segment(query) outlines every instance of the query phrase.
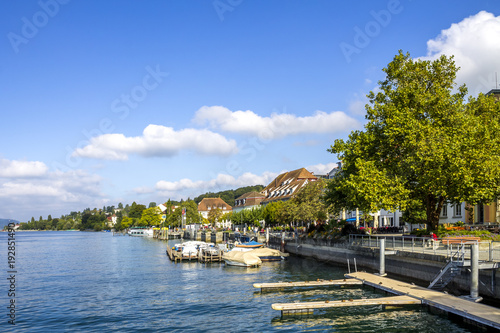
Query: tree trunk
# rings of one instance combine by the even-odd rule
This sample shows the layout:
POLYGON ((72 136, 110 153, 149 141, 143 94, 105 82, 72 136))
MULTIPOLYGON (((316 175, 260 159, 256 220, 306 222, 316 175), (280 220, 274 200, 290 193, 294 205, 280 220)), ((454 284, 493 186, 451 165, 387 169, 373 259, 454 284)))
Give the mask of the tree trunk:
POLYGON ((444 197, 437 197, 428 193, 426 202, 427 222, 426 221, 428 231, 433 231, 438 229, 440 215, 445 199, 444 197))

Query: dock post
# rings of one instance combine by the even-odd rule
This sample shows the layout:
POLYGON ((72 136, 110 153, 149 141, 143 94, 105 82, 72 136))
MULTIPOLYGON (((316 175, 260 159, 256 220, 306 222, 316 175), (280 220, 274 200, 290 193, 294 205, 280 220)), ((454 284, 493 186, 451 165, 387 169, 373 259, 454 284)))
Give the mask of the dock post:
POLYGON ((386 240, 383 236, 381 239, 380 237, 380 252, 379 257, 380 255, 379 262, 379 274, 380 276, 384 276, 386 275, 385 270, 385 246, 386 240))
POLYGON ((473 299, 477 299, 479 296, 478 288, 479 280, 479 271, 478 267, 479 257, 479 246, 477 242, 476 243, 471 245, 471 274, 470 297, 473 299))

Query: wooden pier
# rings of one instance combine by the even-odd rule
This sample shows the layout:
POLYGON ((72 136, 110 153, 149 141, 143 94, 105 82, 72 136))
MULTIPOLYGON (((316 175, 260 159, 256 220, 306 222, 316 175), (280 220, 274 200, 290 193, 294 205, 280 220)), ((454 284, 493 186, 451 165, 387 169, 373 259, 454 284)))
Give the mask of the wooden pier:
POLYGON ((211 252, 208 252, 201 250, 198 257, 198 261, 203 263, 216 262, 221 262, 223 261, 222 256, 223 255, 222 251, 219 250, 217 254, 215 254, 211 252))
POLYGON ((169 247, 168 246, 166 251, 170 259, 171 260, 175 262, 190 261, 196 261, 199 259, 196 257, 186 257, 182 256, 182 253, 175 251, 171 250, 173 249, 169 247))
POLYGON ((255 288, 261 289, 261 291, 272 290, 281 290, 285 288, 308 287, 319 287, 338 286, 342 286, 361 285, 364 283, 360 281, 355 279, 329 280, 325 280, 319 279, 315 281, 291 282, 267 283, 257 283, 253 284, 254 289, 255 288))
POLYGON ((280 303, 272 304, 272 309, 281 311, 282 315, 312 314, 315 309, 336 308, 334 307, 351 306, 379 305, 386 306, 390 305, 397 306, 413 304, 421 304, 462 318, 465 323, 473 324, 480 327, 500 331, 500 309, 475 302, 465 297, 457 297, 441 292, 407 283, 402 282, 378 275, 361 272, 346 274, 346 281, 343 280, 304 282, 254 284, 255 288, 269 287, 279 288, 301 286, 316 285, 320 282, 330 282, 333 286, 335 281, 344 282, 348 281, 373 287, 395 295, 397 296, 369 299, 356 299, 312 302, 296 303, 280 303))
POLYGON ((280 303, 272 304, 272 309, 281 311, 282 315, 313 314, 314 309, 320 309, 351 306, 363 306, 380 305, 385 306, 389 305, 394 306, 410 305, 421 304, 421 301, 409 296, 394 296, 390 297, 363 299, 355 299, 328 301, 330 300, 316 302, 294 303, 280 303))
POLYGON ((347 274, 346 277, 350 277, 361 281, 365 284, 384 291, 398 295, 406 295, 422 301, 422 304, 462 317, 464 321, 495 329, 500 331, 500 309, 471 301, 465 298, 457 297, 441 292, 383 277, 376 275, 363 272, 357 272, 355 273, 347 274))
POLYGON ((219 251, 217 255, 210 252, 206 252, 204 251, 198 252, 196 256, 186 257, 182 256, 181 252, 174 251, 171 247, 167 247, 166 251, 170 259, 175 262, 190 261, 198 261, 203 263, 216 262, 223 262, 222 255, 222 251, 219 251))

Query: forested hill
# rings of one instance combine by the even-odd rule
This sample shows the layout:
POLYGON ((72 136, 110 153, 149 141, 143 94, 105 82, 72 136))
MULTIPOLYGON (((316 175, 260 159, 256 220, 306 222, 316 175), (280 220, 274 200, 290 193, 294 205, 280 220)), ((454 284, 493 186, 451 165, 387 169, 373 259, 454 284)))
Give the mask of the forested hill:
POLYGON ((225 201, 225 202, 233 207, 235 199, 244 194, 250 192, 255 191, 259 192, 265 187, 262 185, 257 185, 253 186, 242 187, 235 190, 230 190, 222 191, 215 193, 210 192, 206 193, 194 198, 194 202, 195 201, 197 205, 203 198, 217 198, 219 197, 225 201))
POLYGON ((15 224, 19 223, 19 221, 11 219, 6 219, 0 218, 0 229, 4 229, 9 223, 13 223, 15 224))

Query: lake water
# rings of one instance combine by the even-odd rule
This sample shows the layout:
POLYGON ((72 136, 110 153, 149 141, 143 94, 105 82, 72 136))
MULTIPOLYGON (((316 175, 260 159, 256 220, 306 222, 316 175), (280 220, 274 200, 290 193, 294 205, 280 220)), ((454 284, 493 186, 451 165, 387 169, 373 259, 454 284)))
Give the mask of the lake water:
MULTIPOLYGON (((265 263, 259 268, 226 267, 223 263, 201 264, 196 262, 172 263, 166 254, 167 243, 149 238, 114 236, 110 233, 60 232, 17 232, 15 236, 16 241, 15 294, 16 316, 15 327, 8 323, 9 289, 7 258, 7 233, 0 233, 2 270, 0 282, 0 331, 11 332, 471 332, 470 328, 463 327, 443 317, 434 315, 417 306, 395 310, 383 310, 378 306, 329 310, 305 317, 281 318, 279 311, 272 310, 271 304, 284 302, 330 300, 367 297, 384 297, 383 293, 367 288, 335 288, 286 291, 260 294, 251 284, 259 282, 295 281, 344 278, 345 268, 332 266, 315 261, 292 257, 283 262, 265 263)), ((170 246, 177 241, 169 241, 170 246)))

